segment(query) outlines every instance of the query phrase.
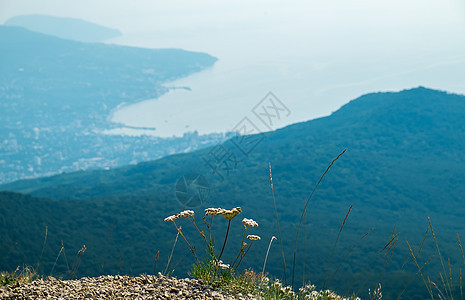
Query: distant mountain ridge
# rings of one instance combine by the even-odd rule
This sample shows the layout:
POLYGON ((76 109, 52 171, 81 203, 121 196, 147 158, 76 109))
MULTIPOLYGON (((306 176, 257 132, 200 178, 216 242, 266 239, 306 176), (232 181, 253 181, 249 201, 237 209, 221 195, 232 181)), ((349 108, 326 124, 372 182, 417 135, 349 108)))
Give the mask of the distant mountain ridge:
POLYGON ((122 35, 121 32, 117 29, 110 28, 86 21, 80 19, 59 17, 47 15, 32 14, 34 15, 21 15, 13 17, 5 21, 4 25, 11 26, 20 26, 32 31, 54 36, 61 38, 85 42, 99 42, 122 35))
MULTIPOLYGON (((465 112, 465 105, 464 96, 419 87, 401 92, 376 93, 365 95, 346 104, 329 116, 301 123, 291 125, 271 133, 259 147, 258 152, 262 152, 266 144, 271 154, 277 149, 283 150, 278 147, 280 142, 290 139, 298 143, 303 139, 314 140, 324 137, 333 138, 339 143, 348 147, 350 153, 351 145, 359 147, 366 142, 365 147, 372 147, 371 135, 377 132, 383 139, 387 139, 397 147, 409 147, 423 153, 431 150, 413 142, 421 140, 425 141, 425 135, 432 134, 439 134, 450 122, 454 122, 454 129, 461 130, 465 129, 462 117, 465 112), (357 138, 350 141, 351 134, 356 134, 357 138), (407 131, 399 131, 399 127, 407 131), (447 101, 441 101, 444 97, 447 101)), ((140 180, 139 175, 146 170, 157 169, 167 161, 187 160, 190 166, 189 158, 203 155, 208 149, 150 162, 144 162, 134 166, 129 166, 113 170, 84 172, 59 175, 52 177, 21 181, 1 186, 6 189, 59 199, 64 198, 83 198, 78 194, 72 194, 65 188, 63 193, 51 194, 47 192, 46 186, 52 186, 56 193, 55 183, 79 184, 79 180, 71 181, 67 179, 76 179, 96 176, 99 177, 108 175, 118 180, 118 173, 130 174, 135 176, 135 181, 140 180)), ((460 135, 452 135, 453 143, 465 147, 465 138, 460 135)), ((442 136, 440 140, 429 139, 429 147, 439 146, 446 136, 442 136)), ((160 183, 167 182, 163 179, 148 177, 147 182, 160 183)), ((98 191, 98 180, 91 187, 86 183, 87 188, 94 188, 98 191)), ((130 183, 131 177, 125 177, 124 181, 130 183)), ((200 159, 194 166, 201 168, 200 159)), ((449 146, 443 143, 443 147, 449 146)), ((254 156, 259 156, 254 152, 254 156)))
MULTIPOLYGON (((184 174, 197 173, 205 176, 210 184, 210 197, 202 206, 193 208, 200 218, 205 207, 243 207, 241 217, 252 218, 260 224, 255 231, 265 242, 259 242, 243 265, 260 270, 268 241, 276 232, 273 202, 270 191, 268 162, 272 167, 274 188, 287 262, 291 261, 297 223, 308 195, 331 161, 344 149, 349 149, 331 168, 319 186, 309 204, 305 231, 299 240, 297 273, 301 281, 304 270, 312 283, 322 286, 330 253, 347 210, 353 203, 353 208, 346 222, 333 259, 332 272, 341 263, 332 288, 344 294, 355 279, 366 276, 373 287, 381 275, 384 296, 389 299, 397 296, 397 292, 407 288, 404 299, 424 299, 425 288, 415 275, 418 270, 411 264, 403 265, 409 254, 405 241, 417 247, 421 242, 428 224, 426 218, 431 217, 444 257, 451 257, 452 270, 458 270, 461 260, 455 256, 459 251, 456 235, 465 236, 463 225, 465 185, 465 96, 420 87, 399 92, 375 93, 362 96, 348 103, 330 116, 288 126, 270 133, 245 157, 236 152, 237 164, 229 170, 222 169, 224 181, 202 159, 211 157, 217 146, 185 154, 174 155, 158 160, 111 170, 71 173, 2 185, 0 189, 54 199, 59 215, 54 215, 50 208, 34 209, 25 203, 17 206, 11 204, 23 195, 3 192, 0 209, 4 219, 0 234, 7 237, 8 246, 30 234, 40 235, 46 222, 57 223, 49 232, 57 232, 56 240, 62 235, 70 236, 66 240, 77 252, 80 240, 93 250, 88 265, 82 265, 82 274, 97 274, 98 256, 103 246, 104 231, 116 223, 106 259, 109 273, 149 272, 154 249, 160 249, 160 261, 167 261, 175 234, 171 225, 162 222, 164 218, 183 209, 175 194, 176 182, 184 174), (373 275, 365 269, 394 233, 400 233, 389 267, 384 271, 381 262, 369 266, 375 270, 373 275), (6 224, 18 222, 7 213, 13 208, 31 216, 29 225, 10 233, 6 224), (117 266, 121 252, 125 255, 124 266, 117 266), (371 228, 375 229, 359 243, 360 238, 371 228), (307 269, 303 270, 303 261, 307 262, 307 269)), ((274 276, 283 276, 279 246, 270 251, 267 269, 274 276)), ((187 273, 191 261, 185 245, 178 245, 174 256, 182 260, 175 270, 179 276, 187 273)), ((423 263, 434 253, 434 242, 428 236, 421 257, 423 263)), ((434 277, 439 273, 440 263, 434 258, 423 271, 434 277)), ((240 231, 231 232, 230 241, 240 239, 240 231)), ((56 255, 50 250, 48 266, 53 265, 56 255)), ((232 140, 221 145, 233 152, 232 140)), ((182 223, 183 229, 190 231, 189 223, 182 223)), ((25 239, 26 249, 30 249, 32 244, 25 239)), ((359 281, 355 286, 365 289, 359 281)), ((29 200, 37 204, 37 197, 29 200)), ((0 269, 9 266, 4 262, 0 269)))

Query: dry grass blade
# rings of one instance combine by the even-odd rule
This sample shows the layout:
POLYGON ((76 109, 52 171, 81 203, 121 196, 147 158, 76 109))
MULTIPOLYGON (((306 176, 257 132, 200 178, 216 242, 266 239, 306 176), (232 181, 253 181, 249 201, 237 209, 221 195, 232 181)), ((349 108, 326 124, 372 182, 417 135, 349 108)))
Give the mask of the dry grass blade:
POLYGON ((287 274, 285 259, 283 246, 283 242, 280 229, 278 214, 274 191, 273 183, 272 178, 272 173, 271 164, 269 161, 269 164, 270 184, 271 189, 274 206, 278 232, 279 241, 280 241, 281 250, 283 266, 284 278, 284 283, 287 284, 287 283, 286 272, 287 274))
POLYGON ((62 245, 58 254, 55 261, 51 271, 50 274, 51 277, 53 274, 53 272, 60 256, 64 249, 64 245, 62 240, 62 245))
POLYGON ((463 295, 462 284, 462 269, 459 269, 460 277, 460 299, 464 300, 463 299, 463 295))
POLYGON ((179 231, 178 231, 175 239, 173 243, 173 245, 170 255, 168 259, 167 264, 164 271, 164 275, 166 275, 169 267, 170 266, 174 251, 176 245, 178 240, 179 235, 179 231))
POLYGON ((306 211, 308 204, 317 188, 326 174, 335 162, 346 152, 347 148, 346 148, 334 159, 333 160, 322 175, 309 196, 304 206, 303 212, 302 212, 297 230, 295 243, 294 250, 293 260, 292 275, 291 286, 294 287, 294 282, 295 266, 296 256, 297 246, 299 234, 303 219, 306 214, 306 211))
POLYGON ((113 221, 106 239, 104 248, 102 260, 101 267, 101 272, 103 275, 105 261, 107 254, 108 245, 113 229, 115 224, 115 220, 113 220, 113 221))
MULTIPOLYGON (((463 249, 460 238, 459 237, 458 233, 456 233, 459 246, 461 251, 462 259, 465 266, 465 258, 463 249)), ((463 270, 459 269, 460 273, 460 289, 461 299, 463 300, 463 296, 462 281, 462 271, 463 270)))
POLYGON ((414 253, 408 241, 406 241, 406 243, 409 249, 411 256, 412 257, 414 262, 418 269, 418 271, 429 293, 432 300, 434 300, 434 296, 432 292, 431 286, 431 282, 428 277, 428 284, 426 281, 420 267, 418 263, 417 258, 414 254, 414 253))
MULTIPOLYGON (((385 256, 388 255, 388 256, 383 265, 383 270, 379 273, 376 285, 377 286, 381 283, 381 279, 390 262, 391 259, 397 244, 396 244, 398 240, 397 237, 399 234, 394 235, 395 231, 395 225, 393 231, 393 235, 391 238, 390 242, 387 244, 388 246, 382 249, 386 249, 385 256)), ((360 289, 357 291, 356 295, 359 295, 362 291, 366 285, 368 280, 369 280, 369 276, 366 278, 361 285, 360 289)), ((382 253, 381 251, 379 255, 382 253)))
POLYGON ((455 234, 457 234, 457 238, 461 251, 462 258, 465 265, 465 258, 463 249, 460 238, 459 237, 458 233, 455 234))
MULTIPOLYGON (((445 279, 443 283, 445 288, 446 294, 449 294, 452 300, 453 298, 452 293, 451 282, 448 281, 446 267, 445 269, 444 261, 441 254, 437 240, 433 228, 430 218, 429 216, 428 218, 428 222, 430 227, 431 233, 433 237, 435 244, 440 260, 442 267, 444 273, 445 279)), ((443 276, 440 273, 441 277, 443 276)))
MULTIPOLYGON (((378 252, 374 258, 370 261, 365 269, 368 269, 377 259, 384 251, 384 250, 390 246, 397 237, 400 234, 398 233, 395 235, 391 236, 391 237, 388 243, 378 252)), ((355 279, 353 279, 349 287, 346 291, 345 294, 348 294, 349 292, 357 281, 359 280, 364 273, 364 271, 361 271, 355 279)), ((394 229, 395 231, 395 226, 394 229)))
POLYGON ((45 234, 43 246, 41 253, 41 254, 37 263, 36 271, 37 270, 39 270, 40 263, 42 259, 45 248, 48 235, 48 226, 45 226, 45 234))
MULTIPOLYGON (((416 254, 416 257, 418 257, 418 255, 419 255, 421 251, 427 236, 428 230, 429 232, 429 227, 426 228, 428 229, 426 229, 424 237, 420 246, 416 254)), ((401 269, 403 269, 405 265, 409 260, 412 255, 410 254, 407 258, 402 265, 401 269)), ((412 250, 415 251, 416 247, 412 250)))
POLYGON ((435 283, 430 281, 430 283, 438 292, 439 293, 438 296, 439 299, 443 299, 446 298, 446 297, 438 287, 435 283))
MULTIPOLYGON (((448 263, 449 273, 449 282, 452 284, 453 281, 452 276, 450 261, 449 257, 448 259, 448 263)), ((451 292, 451 296, 453 300, 452 290, 449 292, 451 292)))
POLYGON ((344 261, 346 261, 346 260, 355 248, 357 244, 363 240, 374 228, 372 228, 366 232, 357 242, 353 244, 351 248, 346 254, 339 264, 335 271, 334 272, 331 277, 331 280, 329 284, 331 286, 332 283, 337 273, 341 267, 344 261))
POLYGON ((154 265, 153 269, 152 274, 156 274, 157 265, 159 257, 160 251, 158 250, 156 254, 154 265))
POLYGON ((335 249, 337 245, 339 239, 344 226, 353 206, 353 204, 352 203, 343 221, 340 229, 335 242, 333 246, 329 260, 326 268, 324 281, 323 284, 322 288, 324 291, 326 283, 326 282, 328 278, 327 276, 328 276, 329 269, 331 265, 333 257, 334 257, 335 249))
POLYGON ((72 270, 70 276, 71 279, 75 278, 77 274, 80 264, 82 260, 82 256, 83 256, 87 249, 85 245, 83 245, 79 251, 77 253, 75 261, 73 265, 72 270))

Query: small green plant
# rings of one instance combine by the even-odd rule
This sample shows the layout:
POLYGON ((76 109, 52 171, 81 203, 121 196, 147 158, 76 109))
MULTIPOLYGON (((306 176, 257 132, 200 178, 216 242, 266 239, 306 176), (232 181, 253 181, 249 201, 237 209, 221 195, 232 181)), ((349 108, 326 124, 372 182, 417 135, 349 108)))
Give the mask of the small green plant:
MULTIPOLYGON (((317 291, 314 285, 304 283, 298 291, 294 290, 294 280, 296 261, 296 254, 299 242, 299 232, 302 226, 304 228, 307 207, 316 189, 333 164, 346 152, 346 148, 334 159, 320 178, 305 203, 297 229, 293 256, 291 286, 287 285, 286 264, 273 184, 271 165, 269 162, 270 184, 275 211, 276 222, 281 249, 283 268, 284 285, 279 279, 270 280, 265 274, 266 263, 272 242, 277 239, 274 235, 271 239, 265 256, 262 273, 256 273, 252 270, 247 270, 237 274, 237 270, 243 259, 250 249, 254 241, 261 240, 259 236, 246 234, 249 227, 259 226, 253 219, 243 219, 244 230, 238 254, 230 264, 225 264, 221 259, 224 252, 231 226, 231 220, 243 211, 239 206, 230 210, 219 208, 205 208, 205 215, 202 219, 207 231, 200 230, 196 223, 194 210, 186 210, 166 218, 164 222, 172 222, 177 230, 177 234, 173 249, 180 235, 188 246, 196 261, 191 270, 191 275, 205 283, 219 288, 228 294, 252 294, 261 299, 311 299, 315 300, 326 299, 350 299, 355 300, 360 291, 347 298, 342 297, 329 290, 324 288, 327 281, 332 279, 342 265, 342 261, 332 276, 328 273, 337 244, 352 207, 351 205, 343 221, 331 253, 326 272, 323 285, 323 290, 317 291), (208 255, 206 260, 200 261, 193 245, 184 234, 179 223, 182 218, 188 219, 193 225, 205 243, 208 255), (212 228, 213 218, 219 214, 229 221, 221 249, 217 255, 212 234, 212 228), (249 245, 245 243, 246 238, 250 240, 249 245)), ((395 244, 397 236, 393 234, 388 244, 378 253, 377 257, 387 249, 392 256, 391 248, 395 244)), ((370 299, 382 299, 381 285, 370 295, 370 299)), ((363 238, 370 233, 371 229, 363 235, 347 253, 346 258, 363 238)), ((173 250, 168 260, 167 269, 170 264, 173 250)), ((386 265, 390 262, 389 255, 386 265)))
POLYGON ((35 270, 31 267, 22 267, 22 268, 18 266, 15 271, 9 272, 4 272, 0 273, 0 286, 27 283, 31 282, 37 278, 39 277, 35 270))
POLYGON ((237 269, 255 241, 261 239, 256 235, 247 235, 248 227, 257 227, 258 223, 251 219, 244 218, 242 222, 244 230, 238 253, 233 261, 229 264, 223 263, 222 258, 227 242, 231 226, 231 221, 243 211, 240 207, 236 207, 230 210, 219 208, 209 208, 205 209, 205 215, 202 219, 207 231, 207 235, 204 230, 200 230, 196 223, 194 210, 185 210, 177 214, 167 217, 164 221, 173 223, 178 233, 187 244, 196 261, 191 271, 192 275, 206 283, 215 286, 224 286, 230 283, 234 277, 237 269), (176 221, 183 218, 188 219, 193 225, 201 237, 205 244, 208 255, 207 261, 200 261, 194 248, 182 231, 182 227, 177 224, 176 221), (215 247, 214 240, 212 236, 212 227, 214 216, 221 216, 228 220, 227 229, 221 249, 218 255, 215 247), (246 243, 246 237, 249 241, 249 244, 246 243))
POLYGON ((15 283, 16 281, 16 280, 15 276, 11 273, 7 273, 5 272, 0 274, 0 286, 10 285, 15 283))
MULTIPOLYGON (((191 270, 191 275, 206 284, 219 288, 225 293, 234 295, 241 294, 251 294, 263 299, 290 299, 294 300, 305 299, 319 300, 328 299, 337 299, 341 300, 346 299, 359 299, 355 295, 349 298, 344 298, 329 290, 320 291, 316 291, 314 285, 305 285, 296 293, 291 286, 283 285, 279 279, 271 280, 263 273, 266 265, 266 256, 262 273, 257 273, 252 270, 246 270, 238 274, 237 269, 255 241, 261 238, 256 235, 247 235, 247 232, 250 227, 257 227, 258 223, 251 219, 244 218, 242 221, 244 228, 239 251, 234 260, 229 264, 224 263, 221 259, 223 255, 231 226, 232 219, 242 212, 241 207, 237 207, 230 210, 219 208, 209 208, 205 209, 205 215, 202 219, 207 231, 200 230, 196 223, 194 210, 185 210, 177 214, 165 218, 165 222, 172 222, 177 231, 177 237, 180 235, 188 246, 196 261, 191 270), (192 223, 204 242, 207 250, 208 256, 206 260, 200 261, 195 249, 184 233, 179 223, 181 218, 186 218, 192 223), (212 227, 214 216, 222 216, 228 220, 227 229, 221 249, 217 255, 212 234, 212 227), (249 240, 247 245, 246 239, 249 240)), ((266 255, 267 257, 272 241, 277 238, 273 236, 270 241, 266 255)), ((168 262, 169 266, 171 259, 171 255, 168 262)))
POLYGON ((298 292, 294 291, 291 286, 283 285, 279 279, 272 280, 262 273, 256 273, 252 270, 247 270, 235 278, 227 288, 226 292, 233 294, 241 293, 242 294, 251 294, 256 296, 260 299, 270 300, 274 299, 295 300, 305 299, 314 300, 361 300, 354 295, 348 298, 342 297, 330 290, 323 290, 317 291, 315 285, 307 284, 301 287, 298 292))

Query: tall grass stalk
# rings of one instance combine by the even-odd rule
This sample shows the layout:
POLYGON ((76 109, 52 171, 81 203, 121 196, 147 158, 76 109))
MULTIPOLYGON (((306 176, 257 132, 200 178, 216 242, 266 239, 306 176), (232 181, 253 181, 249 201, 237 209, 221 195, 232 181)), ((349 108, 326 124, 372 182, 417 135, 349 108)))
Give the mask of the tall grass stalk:
POLYGON ((432 235, 437 249, 441 264, 444 274, 445 279, 443 283, 446 293, 450 295, 451 299, 453 299, 451 283, 453 281, 449 281, 447 277, 447 272, 445 267, 443 258, 441 254, 437 240, 433 228, 430 218, 431 217, 428 217, 428 221, 431 232, 432 235))
POLYGON ((434 300, 434 296, 431 287, 431 283, 429 279, 428 277, 428 283, 427 283, 423 274, 421 270, 425 266, 424 264, 421 268, 418 263, 417 258, 414 253, 413 250, 407 240, 406 243, 409 249, 410 253, 411 256, 415 264, 418 269, 418 273, 419 273, 432 300, 434 300))
POLYGON ((83 245, 79 251, 77 253, 76 258, 71 271, 70 278, 75 278, 77 274, 83 256, 87 249, 85 245, 83 245))
POLYGON ((103 275, 104 268, 104 264, 106 259, 108 246, 109 241, 115 224, 115 220, 113 220, 113 221, 106 239, 104 248, 102 260, 101 267, 101 272, 103 275))
MULTIPOLYGON (((375 286, 379 286, 381 278, 385 271, 387 267, 388 266, 393 254, 396 247, 396 244, 398 240, 397 238, 399 234, 395 234, 395 226, 393 232, 390 242, 387 245, 379 254, 383 253, 386 258, 383 264, 383 266, 382 270, 379 274, 377 280, 377 282, 375 286)), ((370 277, 368 275, 365 280, 364 280, 356 294, 357 296, 361 293, 370 277)), ((371 271, 369 274, 374 271, 371 271)))
POLYGON ((41 254, 37 263, 37 265, 36 270, 39 270, 40 263, 42 259, 45 248, 48 235, 48 226, 45 226, 45 233, 43 246, 41 252, 41 254))
MULTIPOLYGON (((460 246, 461 253, 464 264, 465 266, 465 258, 463 249, 460 238, 459 237, 458 233, 456 233, 459 246, 460 246)), ((461 299, 463 300, 463 296, 462 283, 462 270, 461 268, 459 269, 460 273, 460 289, 461 299)))
POLYGON ((346 152, 347 148, 346 148, 332 161, 320 178, 317 183, 314 187, 305 204, 302 212, 297 230, 294 248, 293 260, 292 271, 292 276, 291 285, 293 289, 294 287, 294 282, 295 268, 296 256, 298 241, 299 234, 303 219, 306 213, 306 211, 308 204, 317 188, 326 174, 335 162, 346 152))
POLYGON ((178 240, 179 235, 179 231, 178 231, 175 239, 173 245, 170 255, 168 259, 167 264, 164 271, 164 275, 166 275, 171 262, 175 247, 178 240))
MULTIPOLYGON (((51 277, 52 275, 58 260, 60 256, 64 249, 64 245, 62 240, 62 245, 57 256, 51 271, 50 274, 51 277)), ((69 269, 68 270, 69 272, 69 269)))
MULTIPOLYGON (((418 250, 415 256, 418 257, 422 249, 428 233, 429 232, 429 228, 428 226, 425 232, 425 234, 418 250)), ((411 253, 404 262, 401 268, 403 268, 405 265, 410 259, 411 256, 412 258, 412 254, 411 253)), ((412 250, 415 251, 416 247, 412 250)))
MULTIPOLYGON (((398 239, 395 239, 393 243, 392 242, 388 249, 387 254, 389 254, 386 259, 384 266, 382 270, 379 274, 377 280, 377 285, 380 285, 381 283, 382 276, 384 275, 389 264, 392 258, 394 252, 397 246, 397 243, 398 239)), ((358 293, 362 292, 361 291, 361 289, 360 289, 358 293)))
MULTIPOLYGON (((278 215, 276 202, 275 197, 273 184, 272 175, 271 163, 269 161, 269 164, 270 184, 271 189, 274 206, 275 211, 276 223, 277 223, 278 235, 280 243, 281 249, 284 276, 284 280, 285 286, 287 283, 287 279, 286 275, 287 271, 286 266, 284 253, 282 235, 281 237, 281 232, 280 228, 278 215)), ((271 246, 271 241, 270 244, 271 246)))
POLYGON ((326 282, 328 278, 328 274, 332 261, 335 251, 336 247, 340 237, 342 231, 346 221, 350 213, 353 206, 353 204, 352 203, 343 221, 340 229, 335 242, 333 246, 329 260, 326 268, 324 282, 322 288, 324 290, 326 282))
POLYGON ((366 232, 357 242, 355 242, 349 250, 341 261, 331 277, 331 281, 329 282, 329 286, 331 286, 334 279, 337 273, 341 267, 343 263, 347 259, 358 244, 360 242, 375 228, 372 228, 366 232))
POLYGON ((160 251, 158 250, 156 254, 155 261, 153 269, 152 274, 155 274, 156 273, 158 258, 159 260, 159 255, 160 251))
POLYGON ((463 295, 462 286, 462 269, 459 269, 460 277, 460 299, 464 300, 463 299, 463 295))
POLYGON ((195 252, 195 250, 187 240, 187 239, 184 235, 182 231, 182 230, 181 226, 177 226, 177 225, 173 220, 173 223, 178 233, 184 240, 188 246, 191 252, 194 256, 196 260, 197 263, 199 263, 199 260, 195 252))
POLYGON ((69 274, 70 270, 69 265, 66 253, 66 250, 63 245, 63 241, 62 240, 63 252, 63 257, 65 261, 67 270, 69 274))
MULTIPOLYGON (((365 269, 368 269, 377 259, 381 254, 385 252, 386 249, 389 249, 390 245, 396 240, 399 234, 398 232, 397 234, 393 235, 383 248, 375 255, 376 256, 370 261, 365 269)), ((346 290, 345 294, 348 294, 349 292, 352 288, 355 283, 360 279, 363 274, 363 272, 360 272, 358 276, 353 280, 352 280, 351 284, 347 290, 346 290)))
MULTIPOLYGON (((413 279, 410 277, 412 276, 407 275, 404 281, 407 282, 407 283, 402 290, 397 296, 397 299, 401 299, 400 298, 404 292, 405 292, 412 281, 413 279)), ((422 249, 429 231, 429 227, 427 227, 422 241, 419 247, 415 256, 418 257, 422 249)), ((409 255, 402 265, 400 269, 403 270, 405 266, 409 261, 412 256, 412 254, 409 254, 409 255)), ((432 255, 425 265, 434 257, 432 255)), ((397 277, 393 284, 397 283, 397 280, 400 280, 397 277)), ((416 247, 414 247, 412 252, 414 253, 416 251, 416 247)))
POLYGON ((460 246, 461 253, 464 264, 465 266, 465 258, 463 249, 460 238, 459 237, 458 233, 456 233, 459 246, 460 246))

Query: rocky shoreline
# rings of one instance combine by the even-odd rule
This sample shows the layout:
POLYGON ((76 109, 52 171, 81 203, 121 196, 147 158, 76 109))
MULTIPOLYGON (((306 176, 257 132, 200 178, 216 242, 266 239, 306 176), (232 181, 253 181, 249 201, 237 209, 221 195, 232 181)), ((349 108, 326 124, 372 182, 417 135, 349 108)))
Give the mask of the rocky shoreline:
POLYGON ((210 286, 203 284, 195 279, 178 279, 164 276, 159 273, 157 276, 153 275, 141 275, 137 277, 123 276, 113 276, 87 277, 76 280, 59 280, 49 276, 46 280, 40 279, 34 281, 30 283, 12 285, 0 287, 0 299, 93 299, 216 299, 242 299, 246 300, 257 299, 250 295, 225 295, 210 286))

